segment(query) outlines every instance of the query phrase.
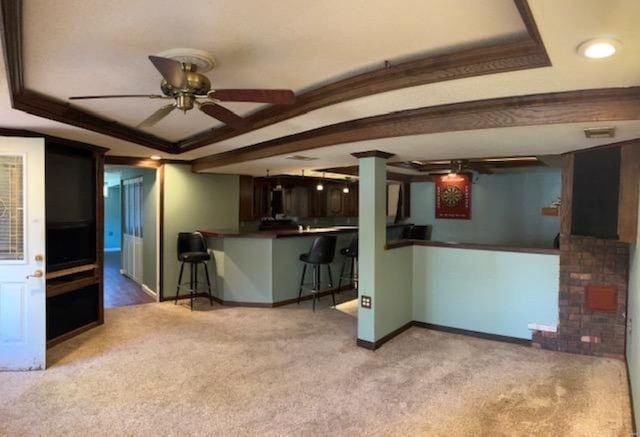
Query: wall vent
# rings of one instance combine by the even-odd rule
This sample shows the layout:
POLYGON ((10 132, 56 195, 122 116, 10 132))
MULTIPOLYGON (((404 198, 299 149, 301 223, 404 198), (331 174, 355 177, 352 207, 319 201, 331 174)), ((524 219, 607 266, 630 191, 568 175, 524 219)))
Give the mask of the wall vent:
POLYGON ((603 138, 613 138, 615 135, 615 127, 597 127, 593 128, 584 128, 585 137, 594 139, 603 138))

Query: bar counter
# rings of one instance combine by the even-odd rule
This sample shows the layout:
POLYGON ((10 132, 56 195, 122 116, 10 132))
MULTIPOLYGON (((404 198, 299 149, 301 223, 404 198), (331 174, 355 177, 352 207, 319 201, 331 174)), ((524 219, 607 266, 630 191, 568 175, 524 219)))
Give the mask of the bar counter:
MULTIPOLYGON (((357 232, 358 226, 335 226, 333 227, 326 227, 312 228, 308 230, 305 229, 301 231, 297 230, 280 230, 258 231, 239 231, 199 230, 206 238, 260 238, 271 239, 292 238, 314 236, 343 234, 357 232)), ((389 224, 386 229, 395 229, 410 226, 410 224, 389 224)))

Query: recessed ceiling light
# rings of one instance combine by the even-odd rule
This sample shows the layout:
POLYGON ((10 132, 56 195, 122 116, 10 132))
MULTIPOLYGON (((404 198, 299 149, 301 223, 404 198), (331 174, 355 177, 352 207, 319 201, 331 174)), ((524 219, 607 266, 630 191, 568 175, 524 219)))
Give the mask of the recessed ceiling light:
POLYGON ((617 41, 611 38, 596 38, 585 41, 578 46, 578 53, 588 58, 595 59, 600 59, 609 57, 615 54, 620 49, 620 42, 617 41))
POLYGON ((155 160, 161 160, 162 158, 161 156, 157 155, 154 155, 150 156, 150 159, 155 160))

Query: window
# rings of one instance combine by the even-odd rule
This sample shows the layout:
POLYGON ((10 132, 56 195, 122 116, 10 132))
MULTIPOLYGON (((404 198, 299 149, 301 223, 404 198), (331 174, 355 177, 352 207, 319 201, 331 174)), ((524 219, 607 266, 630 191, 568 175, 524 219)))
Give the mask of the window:
POLYGON ((24 156, 18 155, 0 155, 0 261, 25 261, 25 239, 24 230, 25 226, 24 201, 24 174, 25 170, 24 161, 24 156))

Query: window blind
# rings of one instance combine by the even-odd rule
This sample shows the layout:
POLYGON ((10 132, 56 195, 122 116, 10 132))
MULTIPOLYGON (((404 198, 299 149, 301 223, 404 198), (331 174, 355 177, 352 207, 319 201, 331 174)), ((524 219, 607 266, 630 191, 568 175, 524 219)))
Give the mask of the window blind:
POLYGON ((25 244, 24 197, 24 157, 20 155, 0 155, 0 261, 24 261, 25 244))

